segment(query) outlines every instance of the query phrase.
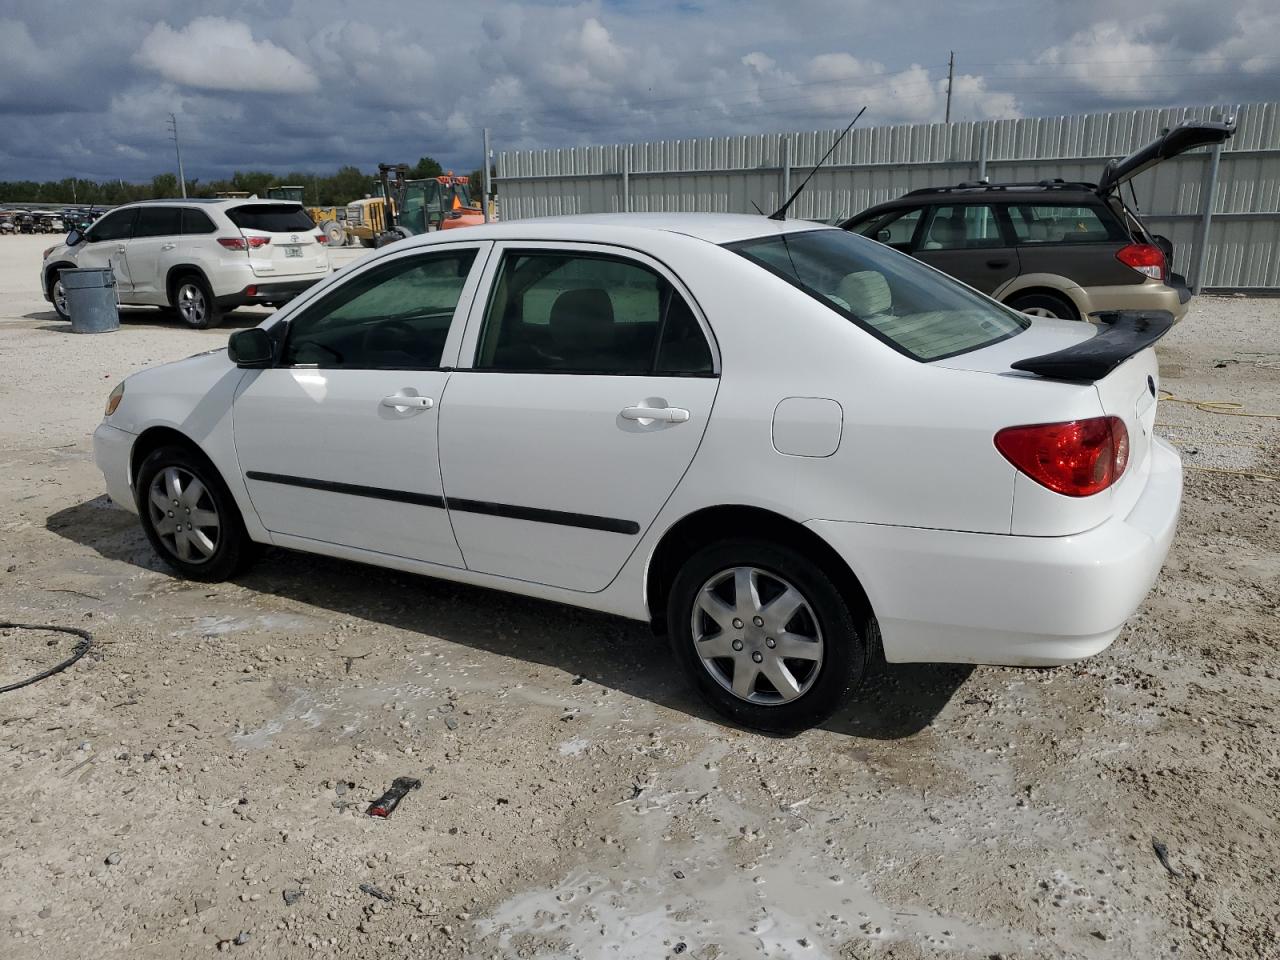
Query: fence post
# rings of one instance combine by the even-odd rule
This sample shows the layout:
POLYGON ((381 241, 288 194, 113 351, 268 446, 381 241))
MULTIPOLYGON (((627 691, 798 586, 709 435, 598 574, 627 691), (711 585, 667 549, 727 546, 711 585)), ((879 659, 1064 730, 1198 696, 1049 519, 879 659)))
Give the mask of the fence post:
POLYGON ((483 128, 483 143, 484 159, 482 167, 482 211, 484 223, 490 223, 491 176, 490 171, 491 156, 490 145, 490 134, 488 128, 483 128))
POLYGON ((622 212, 631 212, 630 185, 630 145, 626 145, 622 149, 621 177, 622 199, 622 212))
POLYGON ((987 175, 986 170, 988 150, 988 126, 985 122, 981 124, 979 132, 980 134, 978 152, 978 170, 977 177, 978 181, 984 181, 987 175))
POLYGON ((1203 289, 1208 256, 1213 210, 1216 199, 1216 191, 1222 147, 1220 143, 1214 145, 1209 156, 1202 198, 1201 226, 1197 243, 1193 291, 1198 296, 1203 289))
POLYGON ((791 165, 791 141, 789 135, 784 134, 781 138, 780 145, 781 189, 779 208, 789 198, 791 191, 790 183, 791 165))

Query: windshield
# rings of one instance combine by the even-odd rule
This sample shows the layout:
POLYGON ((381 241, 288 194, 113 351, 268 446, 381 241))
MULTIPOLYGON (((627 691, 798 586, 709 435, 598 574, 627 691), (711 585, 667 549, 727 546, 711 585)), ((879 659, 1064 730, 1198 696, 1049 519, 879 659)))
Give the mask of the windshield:
POLYGON ((938 360, 983 347, 1018 334, 1030 325, 1029 319, 982 296, 905 255, 844 230, 824 229, 802 232, 787 232, 726 245, 732 250, 791 283, 898 350, 920 361, 938 360))

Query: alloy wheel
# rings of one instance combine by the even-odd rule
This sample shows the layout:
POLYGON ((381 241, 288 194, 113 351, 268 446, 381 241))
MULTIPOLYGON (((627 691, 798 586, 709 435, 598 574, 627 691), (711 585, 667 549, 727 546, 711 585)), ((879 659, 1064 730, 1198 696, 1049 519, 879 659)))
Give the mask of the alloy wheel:
POLYGON ((719 685, 741 700, 758 705, 777 705, 797 699, 810 689, 820 673, 824 649, 822 633, 810 604, 796 587, 776 574, 756 567, 740 566, 722 570, 708 579, 697 593, 692 612, 692 634, 696 653, 705 669, 719 685))
POLYGON ((55 309, 64 317, 69 315, 66 292, 61 279, 55 281, 53 289, 53 300, 55 305, 55 309))
POLYGON ((221 526, 216 504, 209 490, 194 473, 182 467, 168 465, 157 473, 148 490, 148 508, 152 525, 162 544, 174 556, 186 563, 199 564, 208 561, 217 550, 221 526))
POLYGON ((1041 306, 1032 306, 1021 310, 1024 314, 1035 317, 1042 318, 1060 319, 1059 314, 1055 312, 1050 308, 1041 306))
POLYGON ((195 283, 188 282, 181 285, 178 292, 178 310, 185 322, 192 325, 198 325, 204 322, 207 312, 207 305, 203 290, 195 283))

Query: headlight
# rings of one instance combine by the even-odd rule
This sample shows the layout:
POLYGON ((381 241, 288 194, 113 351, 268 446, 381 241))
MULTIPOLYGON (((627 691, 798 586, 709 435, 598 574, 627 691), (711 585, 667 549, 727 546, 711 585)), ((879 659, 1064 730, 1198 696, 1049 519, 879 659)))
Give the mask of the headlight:
POLYGON ((123 397, 125 386, 123 381, 112 390, 106 403, 104 416, 109 417, 116 411, 123 397))

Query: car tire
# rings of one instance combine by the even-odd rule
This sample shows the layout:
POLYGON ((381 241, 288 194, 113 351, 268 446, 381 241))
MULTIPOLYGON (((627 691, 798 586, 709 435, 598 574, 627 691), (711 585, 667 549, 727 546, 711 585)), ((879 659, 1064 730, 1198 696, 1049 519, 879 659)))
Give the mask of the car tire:
POLYGON ((224 581, 243 571, 257 556, 260 548, 248 536, 237 505, 215 468, 203 455, 186 447, 173 445, 159 448, 145 458, 138 471, 136 489, 138 511, 146 536, 162 560, 186 579, 207 582, 224 581))
POLYGON ((62 320, 67 321, 71 320, 66 298, 65 290, 59 275, 60 271, 54 275, 50 288, 51 301, 55 311, 62 320))
POLYGON ((1032 293, 1013 296, 1006 301, 1007 305, 1014 309, 1032 316, 1046 318, 1056 318, 1070 320, 1079 320, 1080 316, 1073 304, 1064 297, 1047 293, 1032 293))
POLYGON ((742 726, 773 732, 792 732, 821 723, 850 699, 873 665, 878 633, 872 614, 847 598, 820 566, 792 547, 764 540, 738 539, 713 543, 691 556, 677 572, 667 603, 667 632, 674 654, 704 699, 719 713, 742 726), (783 623, 777 619, 788 614, 768 605, 789 591, 795 591, 785 606, 799 604, 783 623), (738 603, 738 588, 745 582, 755 587, 738 603), (783 649, 802 655, 785 657, 783 649), (779 686, 770 676, 787 681, 779 686))
POLYGON ((188 327, 195 329, 207 329, 216 327, 222 322, 223 314, 217 303, 207 282, 199 274, 189 273, 181 276, 174 282, 170 299, 171 307, 188 327))

